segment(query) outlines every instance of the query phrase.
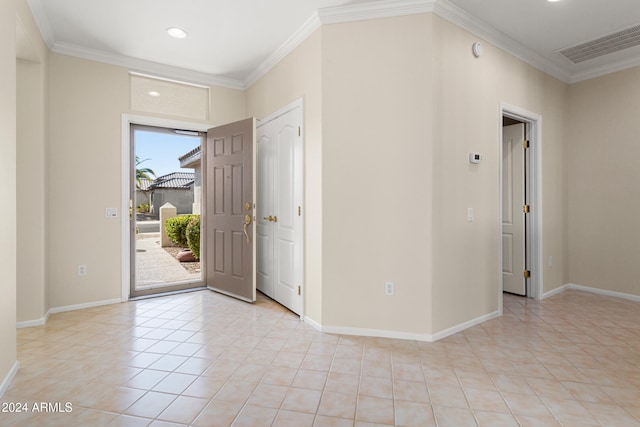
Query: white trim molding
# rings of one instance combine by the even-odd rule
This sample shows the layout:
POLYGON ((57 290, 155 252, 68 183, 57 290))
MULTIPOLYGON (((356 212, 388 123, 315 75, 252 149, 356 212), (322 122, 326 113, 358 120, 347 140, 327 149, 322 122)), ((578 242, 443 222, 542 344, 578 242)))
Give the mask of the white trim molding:
POLYGON ((571 76, 570 73, 510 37, 446 0, 436 0, 434 11, 436 15, 469 32, 479 37, 543 72, 552 76, 568 84, 571 76))
POLYGON ((436 341, 457 333, 477 325, 496 318, 502 316, 499 310, 495 311, 487 314, 446 329, 436 333, 432 335, 432 341, 436 341))
POLYGON ((543 293, 541 300, 543 300, 553 296, 561 293, 569 289, 570 284, 566 284, 547 292, 543 293))
POLYGON ((574 290, 586 292, 604 296, 613 297, 634 301, 640 302, 640 295, 631 294, 608 290, 576 284, 569 283, 560 287, 545 293, 543 298, 548 298, 568 290, 574 290))
POLYGON ((246 78, 242 84, 244 89, 248 89, 280 62, 296 48, 301 44, 314 32, 322 26, 317 11, 274 52, 265 60, 246 78))
POLYGON ((315 31, 323 25, 360 21, 425 13, 432 13, 479 37, 539 70, 566 83, 573 83, 593 78, 640 65, 640 60, 635 59, 619 62, 593 69, 575 73, 544 57, 486 23, 453 4, 448 0, 387 0, 318 9, 313 15, 264 61, 242 81, 204 72, 195 71, 118 54, 57 41, 41 0, 27 0, 42 35, 51 51, 58 53, 124 67, 134 71, 169 77, 181 81, 225 87, 241 90, 249 88, 283 59, 315 31))
POLYGON ((37 326, 41 326, 46 324, 51 314, 71 311, 102 306, 124 302, 126 301, 120 298, 115 299, 103 300, 79 304, 50 308, 45 315, 41 318, 33 320, 18 322, 16 322, 16 328, 19 329, 37 326))
POLYGON ((217 76, 213 74, 195 71, 173 66, 121 55, 62 42, 56 42, 51 48, 52 52, 75 57, 123 67, 131 71, 138 72, 145 74, 151 74, 190 83, 224 87, 241 90, 245 88, 241 81, 223 77, 217 76))
POLYGON ((55 35, 52 28, 49 20, 44 8, 42 4, 42 0, 27 0, 30 9, 42 36, 45 42, 49 49, 51 49, 55 43, 55 35))
POLYGON ((375 337, 410 340, 425 342, 432 342, 437 341, 464 330, 482 323, 500 316, 500 311, 495 311, 490 313, 435 333, 436 334, 424 334, 409 332, 364 328, 340 326, 329 326, 323 325, 308 317, 304 317, 304 322, 310 325, 320 332, 334 334, 371 337, 375 337))
MULTIPOLYGON (((527 236, 530 252, 527 260, 533 273, 530 282, 530 287, 527 291, 527 296, 532 297, 538 300, 543 298, 543 274, 544 270, 543 261, 543 231, 542 162, 543 155, 542 116, 536 113, 530 112, 522 108, 501 101, 499 107, 499 113, 498 122, 501 130, 504 116, 516 119, 529 125, 530 155, 529 159, 530 177, 529 185, 531 210, 529 227, 527 236)), ((498 305, 502 311, 503 303, 502 246, 499 245, 499 274, 498 305)), ((502 158, 502 132, 499 131, 500 138, 499 151, 499 158, 502 158)), ((501 213, 497 226, 501 236, 502 230, 502 214, 501 213)), ((500 178, 499 188, 500 194, 500 206, 502 206, 502 179, 500 178)), ((503 172, 501 163, 499 167, 501 177, 503 172)))
POLYGON ((320 332, 332 334, 385 338, 410 340, 417 341, 430 342, 434 341, 433 336, 429 334, 423 334, 408 332, 397 331, 377 329, 363 328, 340 326, 329 326, 323 325, 320 332))
POLYGON ((616 62, 599 67, 572 74, 568 83, 572 84, 583 81, 599 77, 616 72, 639 66, 640 66, 640 58, 634 58, 623 61, 616 62))
POLYGON ((331 24, 362 21, 381 18, 385 18, 433 12, 436 4, 438 0, 384 0, 379 2, 366 3, 324 8, 318 9, 318 14, 322 24, 331 24))
POLYGON ((16 324, 16 328, 19 329, 36 326, 40 326, 46 324, 51 313, 50 309, 44 316, 38 319, 18 322, 16 324))
POLYGON ((65 306, 51 308, 49 311, 50 314, 60 313, 65 312, 97 307, 107 305, 116 304, 122 302, 120 298, 104 300, 65 306))
POLYGON ((0 384, 0 398, 2 397, 9 387, 19 369, 19 361, 15 361, 12 367, 7 374, 3 380, 0 384))
POLYGON ((314 328, 319 331, 322 331, 322 325, 318 322, 311 318, 307 316, 304 316, 303 321, 308 324, 314 328))

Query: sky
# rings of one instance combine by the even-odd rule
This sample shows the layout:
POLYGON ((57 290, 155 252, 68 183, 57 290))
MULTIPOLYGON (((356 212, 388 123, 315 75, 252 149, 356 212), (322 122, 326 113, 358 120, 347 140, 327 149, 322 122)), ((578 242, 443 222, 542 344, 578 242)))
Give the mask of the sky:
POLYGON ((158 177, 174 172, 193 172, 193 169, 180 169, 178 158, 200 145, 201 139, 197 137, 163 133, 158 133, 141 130, 135 130, 134 140, 135 146, 135 154, 140 160, 149 159, 140 164, 139 168, 150 168, 155 172, 155 176, 158 177))

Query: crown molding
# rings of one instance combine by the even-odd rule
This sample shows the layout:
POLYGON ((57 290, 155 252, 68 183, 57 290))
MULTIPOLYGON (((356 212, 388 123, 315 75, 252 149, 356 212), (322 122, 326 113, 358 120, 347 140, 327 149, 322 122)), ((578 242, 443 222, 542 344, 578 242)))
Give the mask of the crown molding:
POLYGON ((358 4, 326 8, 319 9, 318 14, 322 24, 331 24, 351 22, 416 14, 432 12, 438 0, 384 0, 378 2, 358 4))
POLYGON ((433 12, 440 17, 481 38, 541 71, 554 77, 566 83, 570 83, 571 75, 569 72, 553 63, 520 43, 446 0, 436 0, 436 4, 433 12))
POLYGON ((569 83, 572 84, 595 78, 604 76, 613 73, 640 66, 640 58, 633 58, 625 61, 621 61, 581 72, 572 74, 569 83))
POLYGON ((55 36, 42 4, 42 0, 27 0, 44 40, 51 51, 63 54, 129 68, 131 70, 198 84, 221 86, 239 90, 248 89, 280 62, 322 25, 352 22, 425 13, 433 13, 449 22, 499 48, 539 70, 568 84, 575 83, 640 65, 640 59, 632 59, 581 72, 574 73, 542 56, 446 0, 388 0, 319 9, 271 55, 264 61, 243 81, 139 59, 56 41, 55 36))
POLYGON ((195 71, 168 65, 125 56, 88 48, 68 43, 56 42, 51 49, 52 52, 127 68, 131 71, 147 74, 151 74, 186 82, 210 86, 220 86, 229 88, 243 90, 244 86, 242 82, 238 80, 216 76, 212 74, 195 71))
POLYGON ((316 12, 295 32, 272 54, 255 69, 243 82, 243 86, 246 90, 255 83, 281 61, 321 26, 321 22, 318 13, 316 12))
POLYGON ((44 41, 49 49, 53 47, 55 43, 55 35, 53 31, 52 27, 42 4, 42 0, 27 0, 28 5, 36 22, 44 41))
POLYGON ((341 23, 422 13, 432 12, 436 0, 385 0, 379 2, 319 9, 286 41, 271 55, 252 72, 244 82, 245 89, 250 87, 266 74, 322 25, 327 24, 341 23))

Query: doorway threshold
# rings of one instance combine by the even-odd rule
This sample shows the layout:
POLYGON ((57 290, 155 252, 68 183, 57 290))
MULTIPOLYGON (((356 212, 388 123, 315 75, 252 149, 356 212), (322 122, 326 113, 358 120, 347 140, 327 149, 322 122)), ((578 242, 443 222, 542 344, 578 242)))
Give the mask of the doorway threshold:
POLYGON ((209 289, 205 286, 200 287, 186 289, 156 293, 147 295, 143 295, 129 298, 129 301, 136 301, 154 298, 167 296, 186 293, 200 291, 209 289))

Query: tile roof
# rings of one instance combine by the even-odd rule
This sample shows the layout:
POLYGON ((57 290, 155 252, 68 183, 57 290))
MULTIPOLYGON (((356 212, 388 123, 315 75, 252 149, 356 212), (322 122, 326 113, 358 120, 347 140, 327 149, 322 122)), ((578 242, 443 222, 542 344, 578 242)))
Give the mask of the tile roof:
POLYGON ((194 166, 199 167, 199 163, 201 158, 201 146, 198 146, 178 158, 180 162, 180 168, 194 168, 194 166))
POLYGON ((140 190, 144 191, 149 190, 150 185, 151 187, 152 181, 150 180, 145 178, 141 178, 137 183, 137 189, 140 190))
POLYGON ((169 174, 156 178, 151 184, 148 189, 158 189, 162 188, 167 189, 185 189, 190 187, 194 183, 195 175, 194 173, 182 172, 174 172, 169 174))

